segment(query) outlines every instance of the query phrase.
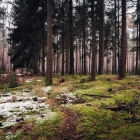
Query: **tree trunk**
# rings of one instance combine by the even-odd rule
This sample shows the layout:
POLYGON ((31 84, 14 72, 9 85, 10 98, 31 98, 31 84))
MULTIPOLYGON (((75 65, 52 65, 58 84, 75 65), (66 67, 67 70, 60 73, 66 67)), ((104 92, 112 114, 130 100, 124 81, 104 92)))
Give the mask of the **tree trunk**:
POLYGON ((101 0, 101 11, 102 9, 101 14, 101 44, 99 50, 99 73, 98 71, 99 75, 103 74, 103 69, 104 55, 104 0, 101 0))
POLYGON ((106 51, 106 73, 109 73, 108 62, 108 48, 106 51))
POLYGON ((74 76, 74 66, 73 53, 73 21, 72 17, 73 13, 72 15, 72 8, 73 10, 72 5, 72 0, 69 0, 69 13, 70 13, 69 17, 70 31, 70 75, 73 74, 74 76))
POLYGON ((78 56, 77 51, 77 37, 76 40, 76 76, 77 74, 77 63, 78 65, 77 60, 78 62, 77 58, 78 60, 77 54, 78 56))
POLYGON ((65 38, 64 33, 64 4, 63 0, 62 1, 62 75, 64 75, 64 42, 65 38))
MULTIPOLYGON (((69 48, 67 43, 66 46, 66 74, 69 74, 69 48)), ((66 38, 66 42, 69 42, 68 39, 69 38, 66 38)))
POLYGON ((79 57, 80 63, 79 61, 80 65, 80 67, 79 65, 80 69, 80 74, 81 72, 81 37, 79 35, 79 57))
POLYGON ((52 85, 52 9, 51 11, 52 1, 51 0, 47 0, 47 71, 46 84, 48 85, 52 85))
POLYGON ((54 75, 55 73, 55 55, 54 57, 54 75))
MULTIPOLYGON (((132 63, 132 67, 131 68, 133 73, 134 69, 134 39, 133 41, 133 50, 132 63)), ((135 38, 135 29, 133 27, 133 38, 135 38)))
MULTIPOLYGON (((138 22, 137 25, 137 43, 136 56, 136 72, 134 73, 138 74, 138 22)), ((139 0, 137 0, 137 21, 138 19, 138 10, 139 0)))
MULTIPOLYGON (((83 58, 84 60, 83 53, 83 42, 82 45, 82 75, 83 73, 83 58)), ((82 43, 83 41, 83 36, 82 38, 82 43)))
POLYGON ((35 51, 34 49, 35 53, 35 57, 34 66, 34 70, 33 70, 35 75, 39 74, 38 73, 38 49, 36 45, 36 42, 35 44, 35 51))
POLYGON ((86 52, 85 39, 85 7, 86 9, 85 4, 85 0, 83 2, 83 42, 84 56, 84 74, 86 74, 86 52))
POLYGON ((115 16, 114 14, 115 20, 115 51, 114 49, 115 53, 114 51, 115 55, 114 58, 115 56, 114 62, 115 60, 114 65, 114 74, 116 74, 116 0, 115 1, 115 16))
POLYGON ((127 36, 127 59, 126 57, 127 61, 127 74, 129 69, 128 62, 128 33, 127 36))
POLYGON ((59 54, 58 41, 58 35, 57 38, 57 73, 58 75, 59 63, 58 65, 59 61, 59 54))
MULTIPOLYGON (((44 55, 45 51, 45 41, 44 43, 45 39, 44 36, 45 36, 44 32, 45 28, 45 24, 42 18, 42 28, 43 26, 42 31, 42 40, 43 38, 42 47, 43 47, 42 54, 42 75, 45 76, 45 62, 44 57, 45 59, 45 53, 44 55)), ((42 1, 42 12, 44 12, 44 1, 42 1)))
POLYGON ((91 12, 92 18, 92 65, 91 78, 93 80, 95 80, 95 75, 96 73, 95 68, 96 64, 95 61, 96 57, 95 59, 96 55, 96 47, 95 34, 96 36, 95 31, 95 25, 94 12, 94 0, 91 0, 91 10, 92 14, 91 12))
POLYGON ((121 59, 120 63, 120 67, 119 76, 121 78, 125 78, 125 61, 126 47, 126 0, 122 0, 122 29, 121 44, 121 58, 119 59, 121 59))
POLYGON ((120 56, 120 54, 119 50, 120 52, 119 47, 119 0, 118 1, 118 74, 119 72, 119 64, 120 64, 119 60, 120 56))

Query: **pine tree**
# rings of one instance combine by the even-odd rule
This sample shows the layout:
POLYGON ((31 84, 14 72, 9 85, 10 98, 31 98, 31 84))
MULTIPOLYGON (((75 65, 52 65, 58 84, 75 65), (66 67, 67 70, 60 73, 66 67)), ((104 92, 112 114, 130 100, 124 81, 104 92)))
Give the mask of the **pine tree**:
POLYGON ((120 61, 121 59, 120 63, 120 67, 119 76, 121 78, 125 78, 125 58, 126 54, 125 56, 126 52, 126 0, 122 0, 122 30, 121 45, 121 54, 120 61))
POLYGON ((47 74, 46 81, 47 83, 45 84, 50 85, 52 84, 52 8, 51 10, 52 5, 52 1, 51 0, 47 0, 47 74))

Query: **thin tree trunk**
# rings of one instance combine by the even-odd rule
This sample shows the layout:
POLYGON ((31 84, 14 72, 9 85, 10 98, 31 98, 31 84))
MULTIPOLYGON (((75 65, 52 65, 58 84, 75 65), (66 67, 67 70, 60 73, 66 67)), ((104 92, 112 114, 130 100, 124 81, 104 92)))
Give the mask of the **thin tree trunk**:
POLYGON ((128 33, 127 35, 127 74, 128 72, 129 67, 128 64, 128 33))
POLYGON ((92 14, 91 12, 92 18, 92 65, 91 78, 92 80, 96 80, 95 79, 96 70, 95 72, 96 63, 95 61, 96 57, 96 46, 95 33, 95 25, 94 12, 94 0, 91 0, 91 10, 92 14))
POLYGON ((104 55, 104 0, 101 0, 101 10, 102 8, 101 17, 101 44, 99 50, 99 75, 103 74, 103 69, 104 55))
POLYGON ((109 72, 108 69, 109 71, 108 66, 108 48, 106 51, 106 73, 110 73, 109 72))
POLYGON ((119 64, 120 64, 119 60, 120 56, 120 54, 119 50, 120 52, 119 47, 119 0, 118 1, 118 74, 119 72, 119 64))
POLYGON ((72 5, 72 0, 69 0, 69 13, 70 13, 69 17, 70 31, 70 75, 73 74, 74 76, 74 66, 73 53, 73 21, 72 17, 73 13, 72 15, 72 8, 73 10, 72 5))
MULTIPOLYGON (((45 59, 45 53, 44 55, 45 51, 45 42, 44 42, 45 40, 44 35, 45 37, 44 31, 45 29, 45 25, 42 18, 42 26, 43 24, 42 28, 43 26, 42 31, 42 37, 43 41, 42 44, 43 48, 42 53, 42 75, 45 76, 45 62, 44 57, 45 59)), ((42 12, 44 12, 44 1, 42 1, 42 12)))
POLYGON ((126 0, 122 0, 122 30, 121 45, 121 58, 119 59, 121 59, 120 63, 120 67, 119 76, 121 78, 125 78, 125 61, 126 47, 126 0))
POLYGON ((59 61, 59 54, 58 41, 58 35, 57 37, 57 75, 58 73, 58 69, 59 63, 58 65, 59 61))
POLYGON ((35 45, 35 49, 34 52, 35 50, 34 54, 35 53, 34 57, 35 55, 34 64, 34 70, 33 70, 35 75, 39 74, 38 73, 38 50, 36 44, 35 45))
POLYGON ((116 0, 115 1, 115 16, 114 14, 115 18, 115 55, 114 58, 115 56, 114 62, 115 60, 114 65, 115 65, 114 68, 114 74, 116 74, 116 0))
POLYGON ((54 57, 54 74, 55 72, 55 55, 54 57))
MULTIPOLYGON (((134 69, 134 39, 133 41, 133 50, 132 63, 132 67, 131 68, 133 73, 134 69)), ((135 38, 135 29, 133 27, 133 38, 135 38)))
POLYGON ((80 74, 81 72, 81 37, 79 35, 79 57, 80 63, 79 61, 80 65, 80 67, 79 65, 80 69, 80 74))
MULTIPOLYGON (((83 58, 84 60, 83 55, 83 43, 82 46, 82 75, 83 73, 83 58)), ((82 43, 83 41, 83 36, 82 38, 82 43)))
POLYGON ((52 84, 52 12, 51 8, 52 2, 51 0, 47 0, 47 74, 46 81, 47 83, 45 84, 50 85, 52 84))
POLYGON ((83 2, 83 42, 84 56, 84 74, 86 74, 86 52, 85 39, 85 7, 86 9, 85 4, 85 0, 83 2))
POLYGON ((77 37, 76 40, 76 76, 77 74, 77 63, 78 65, 77 60, 78 62, 77 57, 77 37))
MULTIPOLYGON (((137 43, 136 56, 136 72, 134 73, 138 74, 138 22, 137 25, 137 43)), ((138 8, 139 0, 137 0, 137 21, 138 19, 138 8)))
MULTIPOLYGON (((69 48, 67 43, 66 46, 66 74, 69 74, 69 48)), ((69 42, 68 39, 69 38, 66 38, 66 42, 69 42)))
POLYGON ((62 22, 63 20, 62 25, 62 75, 64 75, 64 39, 65 41, 64 37, 65 39, 64 34, 64 5, 63 0, 62 1, 62 22))

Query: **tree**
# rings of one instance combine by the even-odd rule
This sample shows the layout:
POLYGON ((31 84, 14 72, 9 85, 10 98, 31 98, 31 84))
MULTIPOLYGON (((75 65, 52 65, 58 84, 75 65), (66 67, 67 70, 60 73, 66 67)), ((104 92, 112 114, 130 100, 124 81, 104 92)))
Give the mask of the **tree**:
MULTIPOLYGON (((11 48, 9 50, 9 54, 11 57, 11 61, 13 64, 13 68, 15 69, 19 68, 23 68, 25 63, 26 63, 26 66, 33 68, 34 74, 37 74, 38 72, 38 62, 39 58, 38 56, 42 51, 43 45, 46 41, 43 44, 43 38, 42 36, 46 36, 45 32, 44 31, 44 35, 42 35, 43 25, 45 24, 47 15, 46 8, 47 4, 45 7, 44 5, 44 9, 42 9, 38 7, 42 7, 42 1, 35 0, 25 1, 20 1, 14 0, 12 3, 12 14, 13 24, 14 28, 9 29, 12 31, 10 35, 9 43, 11 44, 11 48)), ((45 27, 44 30, 45 31, 45 27)))
POLYGON ((93 81, 95 79, 95 75, 96 71, 95 73, 95 68, 96 62, 95 64, 96 51, 96 47, 95 34, 96 36, 95 31, 95 25, 94 12, 94 0, 91 0, 91 14, 92 18, 91 16, 92 20, 92 68, 91 77, 93 81))
POLYGON ((114 72, 116 75, 116 0, 115 1, 115 12, 114 16, 115 20, 115 57, 114 55, 115 59, 114 62, 115 60, 114 65, 114 72))
POLYGON ((125 61, 126 57, 125 59, 126 54, 125 56, 126 52, 126 0, 122 0, 122 29, 121 44, 121 54, 120 61, 121 59, 120 63, 120 67, 119 76, 121 78, 125 78, 125 61))
POLYGON ((100 75, 103 74, 103 69, 104 55, 104 0, 101 0, 101 23, 100 21, 101 27, 101 31, 100 29, 101 33, 101 42, 99 50, 99 70, 98 74, 100 75))
POLYGON ((73 26, 72 13, 72 0, 69 0, 69 12, 70 16, 69 14, 69 19, 70 33, 70 75, 73 74, 74 76, 74 63, 73 50, 73 26))
POLYGON ((85 0, 83 2, 83 42, 84 56, 84 74, 86 74, 86 52, 85 39, 85 8, 86 10, 85 0))
POLYGON ((47 0, 47 75, 46 79, 47 85, 51 85, 52 83, 52 9, 51 11, 52 1, 51 0, 47 0))

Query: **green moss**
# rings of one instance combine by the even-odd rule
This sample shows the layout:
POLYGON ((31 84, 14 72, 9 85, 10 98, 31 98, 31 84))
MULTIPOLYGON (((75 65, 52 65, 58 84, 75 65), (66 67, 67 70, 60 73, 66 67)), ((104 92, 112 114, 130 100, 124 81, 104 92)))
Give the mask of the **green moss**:
MULTIPOLYGON (((63 117, 60 112, 59 112, 55 118, 51 120, 46 120, 41 123, 37 123, 37 122, 35 123, 34 128, 29 134, 28 131, 29 130, 26 130, 18 135, 15 139, 22 139, 24 136, 25 138, 30 140, 31 138, 44 137, 44 139, 56 137, 54 136, 58 135, 59 132, 61 128, 62 120, 63 122, 63 117)), ((28 119, 28 123, 30 122, 28 119)))

